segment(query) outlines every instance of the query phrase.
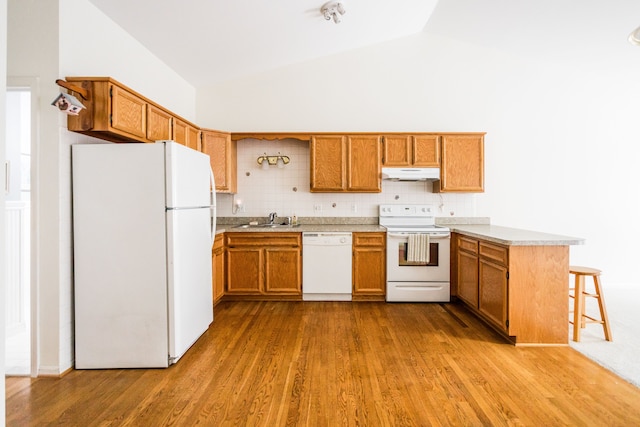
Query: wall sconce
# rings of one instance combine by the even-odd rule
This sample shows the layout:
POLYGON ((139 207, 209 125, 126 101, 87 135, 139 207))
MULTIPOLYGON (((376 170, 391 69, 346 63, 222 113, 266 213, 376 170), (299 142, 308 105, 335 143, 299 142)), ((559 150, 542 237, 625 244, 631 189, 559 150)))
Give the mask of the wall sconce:
POLYGON ((261 166, 263 170, 269 169, 269 166, 275 165, 279 168, 284 168, 284 164, 285 165, 290 163, 290 157, 282 155, 278 151, 278 155, 273 156, 269 156, 265 153, 257 158, 257 163, 261 166))
POLYGON ((333 1, 324 4, 321 8, 321 11, 327 21, 332 19, 336 24, 341 22, 341 15, 345 15, 346 11, 342 2, 337 2, 333 1))

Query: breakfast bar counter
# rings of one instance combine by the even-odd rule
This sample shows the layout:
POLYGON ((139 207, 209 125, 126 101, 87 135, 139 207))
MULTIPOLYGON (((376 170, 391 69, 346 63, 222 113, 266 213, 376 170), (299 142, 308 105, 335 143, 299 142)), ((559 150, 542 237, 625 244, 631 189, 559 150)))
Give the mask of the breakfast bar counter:
POLYGON ((487 224, 455 224, 448 226, 452 231, 464 235, 484 239, 491 242, 511 246, 553 246, 580 245, 584 244, 584 239, 580 238, 553 234, 487 224))

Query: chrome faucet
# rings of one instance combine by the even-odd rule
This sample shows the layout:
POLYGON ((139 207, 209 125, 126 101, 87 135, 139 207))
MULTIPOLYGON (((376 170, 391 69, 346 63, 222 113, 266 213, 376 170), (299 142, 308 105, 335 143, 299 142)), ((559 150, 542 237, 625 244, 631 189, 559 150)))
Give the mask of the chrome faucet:
POLYGON ((269 214, 269 224, 273 224, 274 223, 276 216, 277 218, 277 213, 275 212, 273 212, 269 214))

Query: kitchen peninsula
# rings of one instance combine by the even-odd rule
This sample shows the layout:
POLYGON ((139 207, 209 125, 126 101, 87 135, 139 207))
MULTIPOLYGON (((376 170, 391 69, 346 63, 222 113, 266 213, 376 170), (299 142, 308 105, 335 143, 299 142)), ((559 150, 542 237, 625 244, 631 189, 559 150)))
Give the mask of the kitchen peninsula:
POLYGON ((568 344, 569 256, 569 246, 583 244, 585 239, 484 224, 450 226, 452 231, 451 266, 451 286, 453 294, 489 325, 516 345, 564 345, 568 344))

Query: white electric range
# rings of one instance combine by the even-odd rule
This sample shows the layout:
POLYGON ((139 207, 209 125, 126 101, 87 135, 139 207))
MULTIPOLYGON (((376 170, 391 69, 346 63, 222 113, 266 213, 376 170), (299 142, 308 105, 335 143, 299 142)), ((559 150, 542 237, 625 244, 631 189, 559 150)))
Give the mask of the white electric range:
POLYGON ((379 224, 387 228, 387 277, 386 300, 390 302, 450 302, 450 228, 435 225, 435 206, 427 204, 392 204, 394 205, 379 205, 379 224), (427 257, 421 257, 417 260, 412 256, 410 245, 415 245, 419 234, 420 244, 428 246, 427 257))

